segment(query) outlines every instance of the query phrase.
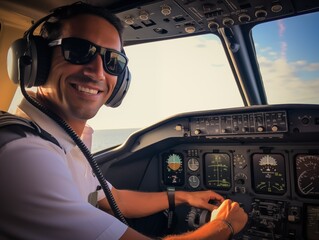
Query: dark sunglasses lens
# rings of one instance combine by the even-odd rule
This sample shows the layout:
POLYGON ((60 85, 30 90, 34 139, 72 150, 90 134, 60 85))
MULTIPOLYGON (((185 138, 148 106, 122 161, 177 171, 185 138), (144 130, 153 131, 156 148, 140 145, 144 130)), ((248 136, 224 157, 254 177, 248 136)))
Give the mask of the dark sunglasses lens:
POLYGON ((114 75, 118 75, 122 73, 123 72, 125 68, 127 63, 127 59, 124 56, 117 52, 109 50, 108 49, 105 53, 104 58, 104 65, 105 71, 109 73, 114 75))
MULTIPOLYGON (((77 38, 66 38, 62 40, 62 49, 65 60, 73 64, 86 64, 93 60, 96 54, 100 50, 93 44, 86 40, 77 38)), ((105 49, 103 56, 103 60, 104 70, 109 73, 117 76, 121 74, 124 70, 127 64, 127 60, 124 55, 118 52, 109 49, 105 49)))
POLYGON ((84 64, 90 62, 94 56, 97 50, 91 43, 87 41, 82 39, 71 38, 67 38, 62 40, 62 47, 64 58, 68 61, 73 64, 84 64))

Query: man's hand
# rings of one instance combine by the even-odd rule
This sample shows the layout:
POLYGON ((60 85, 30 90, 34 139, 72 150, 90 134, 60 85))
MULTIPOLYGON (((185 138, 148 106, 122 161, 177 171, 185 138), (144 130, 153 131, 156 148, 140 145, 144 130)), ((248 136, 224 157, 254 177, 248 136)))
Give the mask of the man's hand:
POLYGON ((185 202, 189 205, 195 207, 205 209, 212 211, 218 207, 224 200, 224 198, 220 195, 214 192, 215 191, 211 191, 206 191, 186 192, 176 192, 176 200, 178 204, 179 198, 184 199, 180 201, 182 202, 181 203, 185 202), (211 203, 214 202, 214 204, 211 203))
POLYGON ((230 223, 233 228, 235 234, 242 230, 242 229, 246 224, 248 217, 244 210, 239 205, 237 202, 232 202, 231 200, 227 199, 219 206, 219 208, 214 210, 211 215, 211 221, 218 220, 225 220, 230 223))

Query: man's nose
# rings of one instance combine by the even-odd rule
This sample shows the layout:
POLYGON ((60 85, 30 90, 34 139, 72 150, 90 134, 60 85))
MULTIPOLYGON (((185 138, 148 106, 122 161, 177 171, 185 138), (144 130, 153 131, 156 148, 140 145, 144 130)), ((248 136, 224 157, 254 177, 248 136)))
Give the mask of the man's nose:
POLYGON ((101 55, 99 54, 96 55, 86 66, 84 73, 86 75, 90 77, 91 79, 96 80, 105 80, 105 73, 103 65, 103 60, 101 55))

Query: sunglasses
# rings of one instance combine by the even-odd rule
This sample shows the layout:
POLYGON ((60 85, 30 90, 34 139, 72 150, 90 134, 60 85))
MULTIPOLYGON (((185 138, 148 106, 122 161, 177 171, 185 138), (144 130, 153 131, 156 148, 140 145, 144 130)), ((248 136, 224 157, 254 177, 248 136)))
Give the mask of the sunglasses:
POLYGON ((79 38, 72 37, 68 38, 64 38, 55 40, 49 43, 49 47, 57 46, 61 46, 63 56, 65 60, 73 64, 79 65, 83 65, 89 63, 95 58, 97 54, 101 55, 103 62, 103 67, 106 72, 112 75, 118 76, 125 70, 128 60, 126 56, 122 53, 113 49, 110 49, 99 46, 87 40, 79 38))

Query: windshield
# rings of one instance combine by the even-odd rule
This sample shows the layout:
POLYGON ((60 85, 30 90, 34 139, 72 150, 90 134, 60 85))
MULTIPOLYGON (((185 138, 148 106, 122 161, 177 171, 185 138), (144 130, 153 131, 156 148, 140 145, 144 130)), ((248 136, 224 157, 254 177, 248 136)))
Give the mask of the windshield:
POLYGON ((269 104, 292 103, 308 103, 317 104, 319 101, 319 49, 318 45, 319 39, 319 33, 318 29, 319 13, 312 13, 257 25, 252 32, 260 68, 268 101, 269 104))
MULTIPOLYGON (((97 116, 89 121, 89 125, 94 126, 95 136, 100 135, 103 130, 105 134, 104 144, 107 140, 118 144, 123 142, 129 134, 138 129, 152 125, 159 121, 179 113, 204 110, 225 108, 243 106, 242 100, 221 43, 219 39, 216 35, 211 34, 204 36, 199 36, 130 46, 125 48, 126 53, 129 58, 129 68, 132 75, 132 79, 129 91, 121 106, 115 109, 109 108, 101 108, 97 116), (104 129, 118 129, 119 134, 112 135, 113 131, 107 131, 104 129), (123 136, 122 138, 117 135, 123 136)), ((102 141, 95 140, 100 146, 102 141)))

